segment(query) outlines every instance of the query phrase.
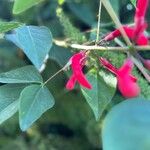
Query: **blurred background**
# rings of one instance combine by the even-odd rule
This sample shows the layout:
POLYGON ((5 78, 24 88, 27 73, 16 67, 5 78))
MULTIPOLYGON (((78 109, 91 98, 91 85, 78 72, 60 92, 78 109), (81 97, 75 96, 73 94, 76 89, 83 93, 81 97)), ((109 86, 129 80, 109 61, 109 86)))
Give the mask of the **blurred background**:
MULTIPOLYGON (((65 88, 65 85, 67 80, 67 76, 65 73, 61 73, 51 81, 48 85, 55 98, 56 102, 55 106, 44 114, 27 132, 22 132, 19 127, 18 122, 18 114, 8 120, 0 126, 0 150, 76 150, 101 150, 101 121, 96 122, 92 111, 78 88, 69 93, 65 88)), ((12 15, 13 0, 0 0, 0 20, 7 21, 16 21, 24 23, 28 25, 36 25, 40 26, 43 25, 48 27, 51 31, 54 39, 69 41, 69 39, 72 35, 72 42, 76 41, 76 33, 74 36, 72 30, 79 31, 78 37, 84 35, 89 40, 94 40, 97 22, 97 16, 98 12, 99 0, 46 0, 22 13, 18 15, 12 15), (57 11, 58 7, 62 8, 63 16, 59 15, 57 11), (64 30, 68 28, 68 31, 64 30)), ((0 39, 0 72, 8 71, 31 63, 23 53, 21 50, 11 43, 3 39, 0 39)), ((50 52, 50 58, 46 64, 46 68, 42 74, 45 80, 61 68, 68 60, 72 54, 72 50, 58 46, 54 44, 50 52)), ((109 0, 123 24, 132 23, 135 9, 129 0, 109 0)), ((102 15, 100 35, 101 37, 107 32, 113 29, 114 25, 104 8, 102 8, 102 15)))

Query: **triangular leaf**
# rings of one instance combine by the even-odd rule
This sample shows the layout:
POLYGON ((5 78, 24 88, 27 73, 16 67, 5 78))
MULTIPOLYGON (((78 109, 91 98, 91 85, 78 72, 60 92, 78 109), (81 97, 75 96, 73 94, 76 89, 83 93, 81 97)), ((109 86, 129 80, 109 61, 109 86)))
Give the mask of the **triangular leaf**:
POLYGON ((13 8, 13 12, 14 14, 18 14, 22 12, 35 5, 43 1, 44 0, 15 0, 14 7, 13 8))
POLYGON ((97 120, 101 117, 102 113, 106 107, 113 97, 115 93, 116 81, 114 77, 109 75, 105 75, 105 80, 98 74, 96 74, 88 73, 87 76, 88 81, 91 83, 93 89, 89 90, 82 88, 82 92, 93 111, 96 119, 97 120), (112 81, 111 83, 107 81, 112 81))
POLYGON ((52 36, 50 31, 47 27, 41 26, 43 27, 31 26, 23 26, 21 27, 16 29, 14 34, 8 34, 4 37, 8 40, 12 42, 22 49, 24 52, 35 66, 38 69, 40 69, 43 63, 46 56, 49 52, 52 46, 52 36))
POLYGON ((3 83, 42 83, 43 81, 42 77, 41 76, 37 70, 34 66, 24 66, 26 67, 22 67, 8 72, 2 73, 0 75, 0 82, 3 83))
POLYGON ((103 150, 150 150, 150 133, 149 135, 150 127, 150 101, 142 98, 136 98, 132 99, 129 99, 124 101, 113 107, 107 115, 103 122, 102 131, 103 150))
POLYGON ((24 131, 28 129, 43 113, 52 107, 53 107, 54 103, 54 99, 50 92, 49 91, 45 86, 43 87, 39 85, 31 85, 27 87, 22 91, 20 98, 19 116, 20 128, 24 131))
POLYGON ((16 22, 4 22, 0 21, 0 33, 8 32, 9 31, 19 27, 23 25, 22 23, 16 22))
POLYGON ((18 101, 21 92, 25 87, 25 85, 15 84, 5 84, 7 85, 0 86, 0 124, 4 122, 6 120, 12 116, 18 111, 19 105, 19 99, 18 101))

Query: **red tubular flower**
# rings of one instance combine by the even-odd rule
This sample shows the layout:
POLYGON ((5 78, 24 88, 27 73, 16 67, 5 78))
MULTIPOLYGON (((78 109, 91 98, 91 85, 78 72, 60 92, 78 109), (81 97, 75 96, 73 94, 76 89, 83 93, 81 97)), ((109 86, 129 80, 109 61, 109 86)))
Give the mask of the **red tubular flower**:
POLYGON ((86 54, 87 53, 82 51, 74 55, 70 58, 71 66, 73 74, 72 75, 68 81, 66 85, 66 87, 68 90, 72 90, 74 88, 76 81, 78 81, 80 85, 88 89, 91 89, 92 87, 91 85, 86 78, 82 71, 83 66, 85 65, 86 54))
MULTIPOLYGON (((121 33, 119 29, 117 29, 107 35, 105 36, 104 40, 108 41, 112 40, 117 37, 121 36, 121 33)), ((131 38, 133 37, 133 32, 134 28, 132 27, 130 27, 126 25, 124 26, 122 26, 128 37, 131 38)))
MULTIPOLYGON (((113 40, 115 38, 121 36, 120 30, 118 29, 117 29, 112 32, 105 36, 104 40, 107 41, 113 40)), ((148 43, 148 39, 142 32, 136 41, 137 44, 140 45, 147 45, 148 43)), ((130 27, 126 25, 127 26, 122 26, 127 35, 130 39, 133 39, 134 37, 134 27, 130 27)))
POLYGON ((134 30, 134 38, 138 38, 141 33, 147 28, 147 24, 145 22, 145 17, 146 11, 148 7, 148 1, 150 0, 138 0, 137 3, 136 10, 134 18, 135 25, 134 30))
POLYGON ((149 42, 147 37, 142 33, 138 38, 136 41, 137 45, 148 45, 148 41, 149 42))
POLYGON ((68 81, 66 85, 66 87, 68 90, 72 90, 74 87, 77 80, 74 74, 73 74, 68 81))
MULTIPOLYGON (((145 17, 146 11, 148 7, 148 1, 150 0, 138 0, 137 3, 137 5, 134 19, 135 23, 135 26, 134 27, 130 27, 126 25, 127 26, 123 26, 123 28, 129 38, 134 41, 137 45, 147 45, 148 43, 148 36, 147 38, 144 34, 144 31, 147 27, 147 23, 145 21, 145 17)), ((116 30, 112 32, 105 36, 104 40, 108 41, 112 40, 117 37, 121 35, 120 31, 118 30, 120 29, 116 29, 116 30)))
POLYGON ((146 17, 145 16, 148 5, 148 1, 150 0, 137 0, 136 10, 135 17, 136 18, 146 17))
POLYGON ((100 61, 102 64, 104 66, 110 71, 114 74, 116 75, 117 79, 117 85, 119 90, 122 94, 124 97, 128 98, 132 98, 138 96, 140 93, 140 88, 137 83, 137 78, 132 75, 131 72, 133 68, 133 62, 129 59, 126 60, 124 64, 123 64, 121 68, 118 69, 116 68, 111 64, 104 58, 100 58, 100 61))

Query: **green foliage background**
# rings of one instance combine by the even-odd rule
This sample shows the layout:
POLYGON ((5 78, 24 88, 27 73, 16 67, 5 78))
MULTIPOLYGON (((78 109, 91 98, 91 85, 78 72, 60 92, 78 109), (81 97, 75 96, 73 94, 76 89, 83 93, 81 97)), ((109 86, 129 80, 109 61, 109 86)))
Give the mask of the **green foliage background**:
MULTIPOLYGON (((92 111, 79 89, 77 88, 71 92, 69 92, 64 88, 68 77, 66 73, 61 73, 50 82, 49 81, 48 87, 54 96, 56 103, 54 107, 43 115, 34 125, 34 126, 24 133, 19 128, 17 114, 6 122, 0 126, 0 150, 7 150, 14 149, 17 150, 63 150, 101 150, 100 132, 101 125, 101 121, 96 122, 92 111)), ((12 14, 13 4, 10 0, 0 0, 0 17, 1 21, 14 21, 24 23, 30 25, 47 26, 51 31, 54 39, 66 40, 72 43, 82 43, 88 40, 93 40, 96 36, 95 29, 97 22, 97 16, 99 1, 97 0, 54 0, 46 0, 20 14, 15 14, 21 10, 16 10, 12 14), (85 32, 91 30, 92 28, 93 32, 85 32)), ((2 39, 0 41, 0 72, 8 71, 22 66, 32 64, 22 52, 22 51, 12 44, 2 39)), ((47 63, 46 68, 42 74, 45 80, 61 68, 68 60, 74 50, 61 47, 54 44, 50 52, 50 58, 47 63)), ((134 7, 129 0, 119 1, 121 0, 110 0, 111 3, 123 24, 129 23, 133 23, 134 7)), ((105 9, 102 7, 102 18, 100 34, 101 37, 107 32, 111 30, 115 27, 105 9)), ((105 52, 99 52, 99 55, 104 56, 111 60, 114 65, 121 66, 121 65, 126 55, 115 52, 111 53, 105 52)), ((142 88, 142 96, 149 98, 150 96, 150 88, 147 82, 135 68, 134 73, 140 78, 139 82, 142 88)), ((109 108, 123 99, 118 93, 106 109, 109 110, 109 108)), ((142 53, 143 56, 149 58, 150 53, 142 53)), ((110 45, 116 45, 113 41, 110 45)), ((106 111, 101 118, 105 116, 106 111)), ((17 22, 15 26, 18 26, 17 22)), ((150 18, 150 16, 146 17, 150 18)))

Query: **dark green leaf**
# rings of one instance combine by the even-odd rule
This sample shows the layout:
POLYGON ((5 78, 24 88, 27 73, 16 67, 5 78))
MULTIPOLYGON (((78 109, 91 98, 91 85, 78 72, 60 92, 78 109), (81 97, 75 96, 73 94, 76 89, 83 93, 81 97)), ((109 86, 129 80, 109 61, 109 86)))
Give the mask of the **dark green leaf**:
POLYGON ((52 46, 52 36, 50 31, 47 27, 41 26, 43 27, 31 26, 23 26, 21 27, 16 29, 14 34, 8 34, 4 37, 8 40, 12 42, 22 49, 24 52, 35 66, 39 70, 42 65, 46 56, 49 52, 52 46))
POLYGON ((129 99, 124 101, 112 108, 112 109, 108 114, 105 119, 103 123, 102 134, 103 146, 103 150, 150 150, 150 135, 148 131, 150 131, 150 101, 146 100, 142 98, 136 98, 132 99, 129 99))
POLYGON ((18 111, 19 102, 18 98, 19 99, 20 94, 23 89, 24 89, 25 85, 15 84, 7 84, 3 86, 0 86, 0 124, 4 122, 6 120, 12 116, 18 111))
POLYGON ((101 73, 101 76, 97 74, 88 73, 87 76, 88 81, 90 82, 92 86, 92 90, 89 90, 82 88, 82 92, 86 99, 88 103, 92 109, 94 113, 95 117, 97 120, 101 117, 102 113, 106 107, 113 97, 115 93, 116 81, 114 77, 109 75, 107 75, 103 73, 101 73))
POLYGON ((72 55, 72 54, 68 49, 60 47, 56 45, 54 45, 50 51, 49 54, 50 59, 52 59, 56 61, 59 65, 63 67, 68 61, 69 59, 72 55))
POLYGON ((23 25, 22 23, 16 22, 4 22, 0 21, 0 33, 8 32, 9 31, 19 27, 23 25))
POLYGON ((54 103, 54 99, 50 92, 49 91, 45 86, 43 87, 39 85, 31 85, 27 87, 22 91, 20 98, 19 116, 20 128, 24 131, 28 129, 44 112, 53 107, 54 103))
POLYGON ((3 83, 42 83, 43 81, 42 77, 41 76, 37 70, 34 66, 24 66, 26 67, 22 67, 8 72, 2 73, 0 75, 0 82, 3 83))
POLYGON ((44 0, 15 0, 14 7, 13 8, 13 12, 14 14, 18 14, 22 12, 35 5, 43 1, 44 0))
MULTIPOLYGON (((26 65, 24 61, 22 59, 18 58, 17 54, 16 56, 16 52, 12 47, 12 45, 8 46, 3 43, 0 43, 0 73, 6 72, 15 68, 21 67, 26 65)), ((8 45, 8 42, 7 43, 8 45)))
POLYGON ((68 4, 69 8, 73 11, 75 15, 79 17, 79 19, 80 19, 86 23, 87 24, 91 26, 93 26, 91 25, 95 22, 95 18, 93 13, 90 8, 90 6, 86 3, 82 4, 70 2, 68 2, 68 4))

